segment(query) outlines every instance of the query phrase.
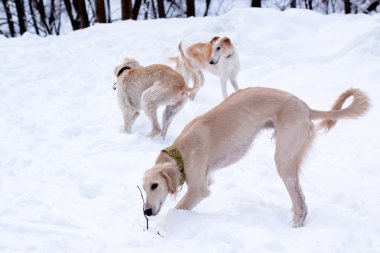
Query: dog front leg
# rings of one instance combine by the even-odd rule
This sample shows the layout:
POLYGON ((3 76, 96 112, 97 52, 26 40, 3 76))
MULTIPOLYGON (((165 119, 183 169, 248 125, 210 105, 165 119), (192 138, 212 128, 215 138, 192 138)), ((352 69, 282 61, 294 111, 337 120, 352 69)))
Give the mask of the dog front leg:
POLYGON ((177 209, 190 210, 198 204, 198 203, 209 195, 209 191, 207 190, 203 191, 200 189, 193 189, 189 188, 187 192, 176 206, 175 208, 177 209))
POLYGON ((224 99, 226 99, 228 95, 227 90, 227 77, 223 75, 221 77, 221 86, 222 92, 224 99))
POLYGON ((230 77, 230 80, 232 85, 236 92, 237 90, 238 92, 239 88, 236 78, 237 80, 236 75, 234 75, 230 77))

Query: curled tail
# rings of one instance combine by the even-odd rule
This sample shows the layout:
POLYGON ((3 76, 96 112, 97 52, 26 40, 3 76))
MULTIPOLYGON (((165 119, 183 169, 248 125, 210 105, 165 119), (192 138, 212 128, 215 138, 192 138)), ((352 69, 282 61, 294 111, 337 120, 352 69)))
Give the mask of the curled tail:
POLYGON ((332 107, 331 111, 325 111, 311 110, 311 119, 323 119, 319 126, 327 131, 334 127, 338 119, 347 118, 357 118, 365 114, 368 109, 369 109, 370 105, 370 101, 367 95, 363 92, 358 89, 351 88, 340 95, 332 107), (353 100, 351 104, 347 107, 342 109, 344 102, 351 96, 353 96, 353 100))
POLYGON ((189 96, 191 100, 194 100, 196 94, 199 90, 202 84, 202 80, 201 76, 194 68, 188 60, 183 51, 182 46, 182 41, 181 41, 178 46, 178 48, 180 52, 183 63, 187 71, 191 73, 194 83, 193 87, 192 88, 188 88, 189 96))

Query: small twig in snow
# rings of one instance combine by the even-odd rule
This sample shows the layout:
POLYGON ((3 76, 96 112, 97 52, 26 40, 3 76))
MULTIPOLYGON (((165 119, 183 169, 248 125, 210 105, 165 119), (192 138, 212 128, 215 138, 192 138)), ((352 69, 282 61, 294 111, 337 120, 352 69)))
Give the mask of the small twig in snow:
POLYGON ((139 186, 136 187, 139 189, 143 203, 143 214, 146 220, 146 228, 148 231, 149 227, 149 221, 146 215, 145 214, 144 210, 145 202, 142 192, 139 186))

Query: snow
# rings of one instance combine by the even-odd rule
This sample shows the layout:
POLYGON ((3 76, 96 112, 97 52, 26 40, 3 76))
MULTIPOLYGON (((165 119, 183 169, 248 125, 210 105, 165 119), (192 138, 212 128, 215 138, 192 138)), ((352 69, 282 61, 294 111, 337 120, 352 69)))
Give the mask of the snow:
POLYGON ((42 38, 29 34, 13 39, 0 38, 0 138, 0 252, 250 252, 380 252, 380 173, 379 169, 380 133, 379 109, 377 100, 380 96, 380 16, 350 15, 322 15, 314 12, 298 10, 279 11, 268 9, 238 9, 219 17, 120 22, 109 25, 99 25, 57 37, 42 38), (150 131, 150 122, 144 114, 135 123, 131 136, 123 133, 123 122, 112 85, 116 81, 112 70, 125 57, 134 57, 143 65, 155 63, 170 63, 166 58, 177 54, 177 44, 184 39, 184 46, 199 40, 207 41, 215 35, 229 35, 239 52, 242 67, 237 80, 241 87, 262 86, 284 89, 295 94, 315 109, 327 110, 341 93, 351 87, 361 88, 372 98, 372 108, 366 116, 357 120, 341 120, 327 135, 319 133, 303 166, 301 182, 309 209, 305 228, 292 228, 291 202, 284 185, 277 175, 273 159, 274 143, 271 131, 263 131, 247 155, 239 162, 215 173, 210 196, 191 211, 175 210, 174 206, 186 190, 186 185, 175 198, 168 198, 159 216, 150 219, 150 229, 146 232, 140 193, 136 186, 141 184, 144 171, 152 166, 160 150, 171 144, 187 122, 221 102, 222 98, 218 77, 205 73, 205 82, 194 102, 188 102, 184 108, 174 119, 165 141, 157 137, 152 140, 144 136, 150 131))

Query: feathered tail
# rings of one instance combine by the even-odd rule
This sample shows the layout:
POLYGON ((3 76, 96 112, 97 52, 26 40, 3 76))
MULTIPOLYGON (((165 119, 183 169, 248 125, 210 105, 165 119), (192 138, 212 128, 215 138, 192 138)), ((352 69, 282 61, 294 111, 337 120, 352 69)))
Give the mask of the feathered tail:
POLYGON ((196 71, 188 60, 183 51, 182 46, 182 41, 181 41, 178 46, 178 48, 180 52, 183 63, 187 71, 191 73, 194 83, 193 87, 191 89, 190 87, 188 88, 189 96, 191 100, 194 100, 196 94, 199 90, 202 84, 202 79, 199 73, 196 71))
POLYGON ((338 119, 349 118, 357 118, 365 114, 368 110, 370 106, 370 100, 368 96, 363 92, 358 89, 351 88, 340 95, 338 99, 335 102, 331 110, 332 111, 327 111, 311 110, 311 119, 323 119, 319 126, 327 132, 333 127, 334 127, 338 119), (347 107, 342 109, 344 102, 351 96, 353 96, 353 100, 351 104, 347 107))

